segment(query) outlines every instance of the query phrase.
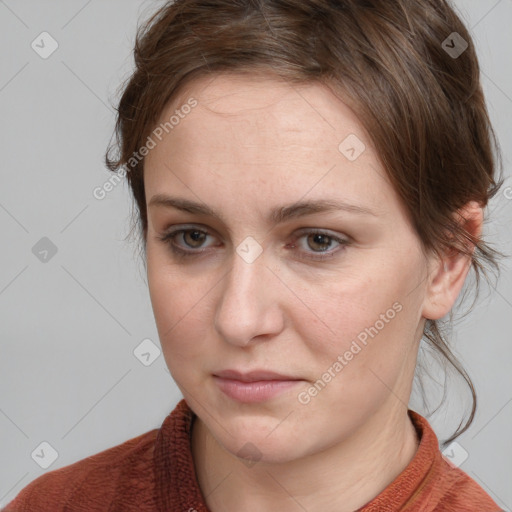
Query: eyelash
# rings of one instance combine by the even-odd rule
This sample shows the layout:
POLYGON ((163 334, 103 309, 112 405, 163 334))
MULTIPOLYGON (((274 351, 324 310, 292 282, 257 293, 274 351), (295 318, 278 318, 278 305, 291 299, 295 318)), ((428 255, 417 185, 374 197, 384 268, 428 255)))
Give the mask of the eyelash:
MULTIPOLYGON (((188 251, 180 248, 174 243, 174 239, 181 234, 195 231, 205 235, 210 235, 207 231, 196 228, 181 228, 167 233, 162 236, 157 236, 157 239, 169 247, 173 255, 181 259, 188 258, 197 257, 209 251, 209 249, 195 250, 188 251)), ((298 256, 298 259, 309 259, 315 261, 323 261, 333 257, 345 247, 349 245, 349 240, 330 234, 321 230, 311 230, 302 232, 293 239, 293 247, 296 241, 305 236, 314 235, 320 235, 339 243, 342 248, 335 251, 328 252, 312 253, 314 255, 306 256, 298 256)))

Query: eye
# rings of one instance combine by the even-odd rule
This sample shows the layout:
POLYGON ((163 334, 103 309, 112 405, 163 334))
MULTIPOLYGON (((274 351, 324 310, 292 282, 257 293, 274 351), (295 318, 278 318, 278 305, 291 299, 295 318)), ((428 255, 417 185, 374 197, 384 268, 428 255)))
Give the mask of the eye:
MULTIPOLYGON (((342 249, 328 250, 334 243, 341 247, 349 245, 349 240, 322 230, 305 229, 294 235, 293 242, 285 247, 288 249, 296 249, 298 240, 302 240, 305 242, 298 244, 301 248, 297 253, 296 258, 302 260, 315 260, 319 261, 332 258, 338 254, 342 249)), ((205 230, 195 228, 187 228, 181 227, 156 238, 168 246, 172 254, 179 258, 189 258, 199 256, 204 253, 209 252, 209 249, 202 247, 208 237, 213 237, 205 230), (182 244, 177 243, 181 241, 182 244)))
POLYGON ((200 250, 193 250, 199 248, 204 242, 207 237, 210 236, 207 231, 195 228, 181 228, 169 232, 160 237, 156 237, 168 246, 172 253, 179 257, 196 256, 206 251, 204 249, 200 250), (186 248, 184 249, 176 243, 176 239, 180 240, 184 243, 186 248))
POLYGON ((297 258, 302 259, 308 259, 321 261, 335 257, 342 249, 328 250, 333 244, 334 241, 338 247, 343 247, 349 245, 349 240, 333 234, 319 230, 310 230, 299 232, 291 245, 286 247, 297 248, 296 241, 301 239, 305 242, 300 244, 303 248, 298 254, 297 258), (313 249, 312 253, 307 249, 313 249))

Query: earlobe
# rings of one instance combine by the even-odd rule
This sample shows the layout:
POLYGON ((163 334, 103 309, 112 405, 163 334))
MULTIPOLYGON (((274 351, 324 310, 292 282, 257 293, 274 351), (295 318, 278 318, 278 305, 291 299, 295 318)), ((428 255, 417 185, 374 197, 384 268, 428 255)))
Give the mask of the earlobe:
MULTIPOLYGON (((436 256, 431 256, 427 286, 422 316, 427 319, 436 320, 442 318, 450 312, 459 295, 471 267, 472 260, 471 256, 451 247, 442 257, 436 256)), ((461 219, 464 228, 468 234, 475 238, 479 238, 482 230, 483 220, 483 209, 477 202, 473 201, 457 212, 461 219)), ((468 248, 472 256, 476 247, 472 244, 468 248)))

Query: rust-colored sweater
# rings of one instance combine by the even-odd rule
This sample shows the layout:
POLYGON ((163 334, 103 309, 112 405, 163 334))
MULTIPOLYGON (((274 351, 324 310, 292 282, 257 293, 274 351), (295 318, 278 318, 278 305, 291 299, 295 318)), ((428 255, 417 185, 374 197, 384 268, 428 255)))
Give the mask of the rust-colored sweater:
MULTIPOLYGON (((155 429, 114 447, 62 468, 45 473, 30 483, 4 508, 5 512, 209 512, 197 482, 191 450, 190 437, 194 415, 183 398, 164 421, 160 429, 155 429)), ((437 437, 425 418, 410 410, 409 415, 418 433, 420 443, 414 458, 401 474, 381 493, 356 512, 497 512, 501 510, 476 482, 445 459, 440 452, 437 437)))

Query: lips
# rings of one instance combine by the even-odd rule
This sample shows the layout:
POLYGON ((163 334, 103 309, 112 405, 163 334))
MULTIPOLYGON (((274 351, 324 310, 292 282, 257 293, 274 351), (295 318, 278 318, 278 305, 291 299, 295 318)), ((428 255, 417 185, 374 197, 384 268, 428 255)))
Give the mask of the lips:
POLYGON ((214 375, 221 378, 235 380, 243 382, 273 381, 288 381, 301 380, 301 379, 266 370, 254 370, 245 372, 229 369, 214 373, 214 375))
POLYGON ((255 370, 244 372, 230 369, 218 372, 213 375, 214 380, 219 390, 226 396, 235 401, 245 403, 253 403, 266 401, 276 397, 291 389, 301 382, 302 379, 266 370, 255 370))

